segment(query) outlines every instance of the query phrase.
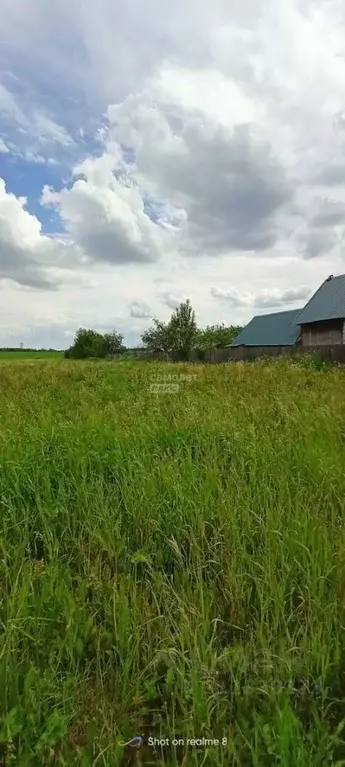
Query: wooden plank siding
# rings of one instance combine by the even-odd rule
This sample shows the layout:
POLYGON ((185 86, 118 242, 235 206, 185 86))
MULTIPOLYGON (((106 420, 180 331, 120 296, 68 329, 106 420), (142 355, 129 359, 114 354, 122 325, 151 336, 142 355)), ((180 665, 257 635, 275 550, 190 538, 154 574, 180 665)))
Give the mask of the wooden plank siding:
POLYGON ((344 319, 337 319, 335 320, 321 321, 303 325, 301 332, 301 339, 302 347, 327 346, 333 346, 344 343, 344 319))

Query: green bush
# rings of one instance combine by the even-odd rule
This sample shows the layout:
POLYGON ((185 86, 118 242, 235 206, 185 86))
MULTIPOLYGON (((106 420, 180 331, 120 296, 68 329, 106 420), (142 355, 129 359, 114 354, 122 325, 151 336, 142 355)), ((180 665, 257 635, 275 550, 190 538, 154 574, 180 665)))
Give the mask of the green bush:
POLYGON ((303 369, 321 371, 328 371, 331 367, 331 363, 322 359, 322 357, 316 353, 312 353, 310 354, 303 354, 299 355, 294 358, 291 358, 291 360, 294 364, 303 369))
POLYGON ((96 358, 103 359, 114 354, 119 353, 123 350, 122 342, 123 338, 122 335, 114 331, 102 334, 90 329, 79 328, 76 334, 73 345, 65 351, 64 356, 68 359, 81 359, 96 358))

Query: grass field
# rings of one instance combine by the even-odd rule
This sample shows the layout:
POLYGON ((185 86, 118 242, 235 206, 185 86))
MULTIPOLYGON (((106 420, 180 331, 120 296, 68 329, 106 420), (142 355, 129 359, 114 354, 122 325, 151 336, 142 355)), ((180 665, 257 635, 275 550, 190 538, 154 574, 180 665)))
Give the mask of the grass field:
POLYGON ((34 351, 30 350, 26 350, 6 351, 0 350, 0 360, 11 360, 44 359, 48 359, 63 358, 63 352, 58 351, 40 350, 34 351))
POLYGON ((0 656, 1 760, 25 767, 52 765, 143 765, 237 767, 320 767, 345 764, 345 469, 345 371, 338 369, 316 372, 283 362, 210 366, 135 362, 2 362, 0 366, 0 547, 0 656), (152 392, 155 375, 194 375, 194 379, 179 378, 179 392, 167 378, 160 381, 171 391, 152 392), (145 736, 145 746, 138 752, 120 745, 136 735, 145 736), (192 738, 218 739, 221 744, 195 748, 186 742, 192 738), (166 739, 165 745, 148 745, 148 738, 166 739))

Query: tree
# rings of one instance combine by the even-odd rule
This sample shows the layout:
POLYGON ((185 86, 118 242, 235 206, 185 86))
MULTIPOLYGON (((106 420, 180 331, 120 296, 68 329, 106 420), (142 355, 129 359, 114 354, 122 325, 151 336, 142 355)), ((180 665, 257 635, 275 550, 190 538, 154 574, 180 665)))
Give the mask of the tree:
POLYGON ((73 344, 70 348, 70 357, 74 359, 85 359, 92 356, 95 356, 95 348, 98 340, 98 346, 100 345, 101 335, 90 329, 79 328, 76 333, 73 344))
POLYGON ((123 351, 125 347, 123 345, 123 336, 119 333, 114 330, 104 334, 104 337, 107 351, 106 352, 107 355, 114 355, 119 353, 123 351))
POLYGON ((103 335, 95 330, 79 328, 75 336, 74 343, 65 353, 66 358, 80 359, 95 358, 104 358, 108 355, 112 355, 117 353, 123 349, 122 342, 123 336, 113 331, 103 335))
POLYGON ((234 339, 242 329, 240 326, 226 326, 222 324, 218 325, 208 326, 204 329, 198 329, 195 343, 195 347, 201 350, 212 348, 221 348, 231 344, 234 339))
POLYGON ((167 352, 171 350, 171 340, 169 330, 169 325, 164 323, 156 318, 153 318, 153 326, 145 331, 141 337, 143 343, 147 350, 152 351, 158 351, 162 350, 167 352))
POLYGON ((197 327, 195 317, 195 313, 188 298, 187 301, 182 303, 172 314, 168 327, 168 334, 171 341, 172 352, 175 352, 180 360, 187 360, 190 352, 194 345, 197 334, 197 327))
POLYGON ((168 323, 163 323, 157 319, 153 319, 153 326, 142 334, 142 341, 146 349, 154 351, 160 350, 171 352, 181 360, 187 360, 192 349, 203 351, 212 348, 221 348, 230 344, 243 328, 236 326, 227 326, 220 324, 207 327, 203 329, 197 327, 194 311, 188 299, 173 312, 168 323))

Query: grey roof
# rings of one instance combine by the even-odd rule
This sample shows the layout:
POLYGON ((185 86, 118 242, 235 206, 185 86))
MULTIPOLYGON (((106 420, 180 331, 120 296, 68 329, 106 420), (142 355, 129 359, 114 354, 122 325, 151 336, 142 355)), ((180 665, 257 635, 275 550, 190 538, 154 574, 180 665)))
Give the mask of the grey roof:
POLYGON ((296 318, 300 313, 302 309, 298 309, 264 315, 256 315, 234 340, 230 346, 255 346, 259 347, 266 346, 293 346, 298 340, 300 333, 300 329, 296 322, 296 318))
POLYGON ((324 282, 301 311, 297 320, 298 324, 310 323, 324 320, 345 318, 345 275, 341 275, 336 277, 331 277, 324 281, 324 282))

